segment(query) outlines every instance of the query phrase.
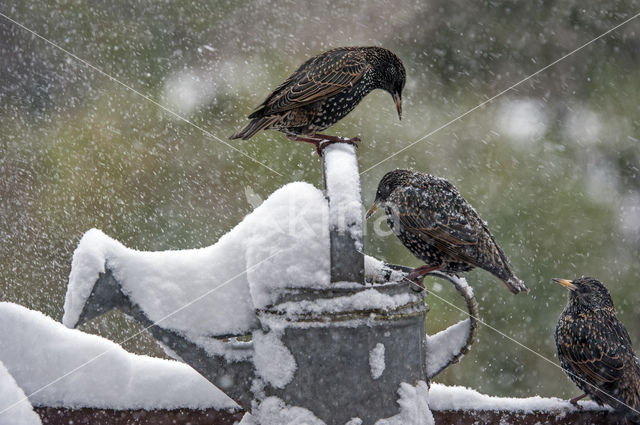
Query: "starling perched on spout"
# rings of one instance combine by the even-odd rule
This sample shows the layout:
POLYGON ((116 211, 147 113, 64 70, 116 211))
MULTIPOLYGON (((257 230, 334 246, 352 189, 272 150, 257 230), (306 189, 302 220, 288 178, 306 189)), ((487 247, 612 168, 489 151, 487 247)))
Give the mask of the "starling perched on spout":
POLYGON ((573 281, 562 279, 552 279, 568 289, 568 302, 558 321, 555 332, 555 337, 559 360, 563 369, 571 379, 585 394, 570 400, 572 404, 577 405, 577 401, 587 395, 600 405, 608 404, 618 411, 623 412, 630 423, 640 423, 640 363, 634 352, 630 338, 624 326, 617 318, 615 308, 609 292, 602 283, 592 277, 583 277, 573 281))
POLYGON ((422 286, 418 279, 429 272, 438 270, 448 273, 466 272, 478 266, 499 278, 513 294, 529 290, 522 281, 516 277, 505 254, 495 241, 486 224, 472 207, 458 192, 453 185, 444 179, 415 171, 398 169, 387 173, 379 183, 374 204, 367 214, 367 219, 380 205, 385 207, 389 226, 407 248, 419 259, 426 264, 417 268, 406 277, 422 286))
POLYGON ((326 129, 336 123, 354 109, 362 99, 374 89, 383 89, 392 95, 400 119, 402 110, 401 94, 405 84, 406 74, 403 64, 397 56, 389 50, 379 47, 342 47, 327 51, 309 59, 281 84, 267 98, 249 117, 252 121, 230 138, 247 140, 261 130, 270 129, 281 131, 293 140, 311 143, 315 145, 320 154, 323 147, 330 143, 343 142, 354 144, 360 139, 356 138, 348 139, 316 133, 326 129))

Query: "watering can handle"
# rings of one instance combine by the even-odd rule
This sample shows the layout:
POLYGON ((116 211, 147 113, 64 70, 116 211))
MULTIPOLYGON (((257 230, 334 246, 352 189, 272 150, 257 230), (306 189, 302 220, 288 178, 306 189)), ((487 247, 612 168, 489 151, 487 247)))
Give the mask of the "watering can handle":
POLYGON ((466 340, 460 342, 461 346, 451 349, 448 344, 435 344, 438 334, 431 337, 427 336, 426 345, 425 349, 427 353, 427 378, 430 380, 450 365, 458 362, 462 356, 468 353, 474 341, 477 332, 478 314, 478 304, 471 288, 465 281, 451 275, 441 272, 436 271, 427 274, 448 281, 453 284, 456 289, 465 300, 469 316, 470 317, 453 325, 440 333, 445 333, 454 327, 467 326, 466 340))
MULTIPOLYGON (((433 336, 427 335, 424 348, 426 355, 425 355, 427 379, 431 379, 452 364, 457 363, 463 355, 468 353, 475 339, 479 315, 477 302, 472 289, 464 280, 452 275, 439 271, 435 271, 427 274, 427 275, 446 280, 453 284, 456 289, 465 300, 469 316, 470 317, 451 326, 445 330, 433 336), (457 327, 465 327, 467 331, 460 340, 457 347, 451 347, 452 342, 450 338, 442 338, 442 342, 438 340, 438 335, 443 336, 449 331, 457 327)), ((405 266, 393 264, 385 264, 385 268, 388 272, 387 279, 389 279, 392 271, 400 272, 404 274, 410 273, 413 269, 405 266)))

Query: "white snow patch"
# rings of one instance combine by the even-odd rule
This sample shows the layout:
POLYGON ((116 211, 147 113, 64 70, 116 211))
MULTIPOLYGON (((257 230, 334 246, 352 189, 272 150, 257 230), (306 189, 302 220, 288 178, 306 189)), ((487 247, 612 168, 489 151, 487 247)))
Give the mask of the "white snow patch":
POLYGON ((277 397, 267 397, 255 410, 255 416, 245 415, 239 425, 326 425, 325 422, 319 419, 309 410, 298 406, 288 406, 282 400, 277 397))
POLYGON ((251 301, 244 271, 246 265, 243 261, 243 246, 233 237, 232 232, 221 239, 217 244, 207 248, 177 251, 143 252, 127 248, 98 230, 92 229, 84 235, 75 251, 64 308, 63 323, 69 327, 74 327, 98 277, 98 273, 103 272, 106 263, 121 286, 123 292, 128 295, 133 303, 138 304, 151 321, 159 321, 163 327, 173 329, 187 335, 206 335, 212 333, 241 333, 255 326, 257 322, 251 301), (201 296, 205 296, 196 302, 192 301, 201 296))
POLYGON ((330 274, 328 215, 328 204, 321 191, 306 183, 296 183, 287 185, 275 192, 258 208, 242 222, 246 229, 245 235, 247 275, 254 307, 265 308, 276 301, 279 289, 290 287, 323 288, 330 288, 330 274))
POLYGON ((105 271, 105 262, 113 272, 123 291, 140 307, 151 321, 160 321, 161 326, 177 331, 193 340, 201 336, 231 333, 242 334, 258 327, 254 308, 261 308, 274 301, 274 289, 291 286, 320 288, 329 286, 329 250, 327 202, 321 191, 309 184, 297 182, 286 185, 278 190, 214 245, 205 248, 176 251, 144 252, 130 249, 94 228, 84 235, 74 253, 68 288, 65 301, 63 323, 69 327, 74 327, 100 273, 105 271))
POLYGON ((517 146, 524 146, 529 143, 538 140, 544 136, 548 126, 548 118, 545 112, 544 105, 539 101, 529 98, 520 98, 518 99, 507 99, 501 103, 498 112, 498 125, 501 131, 517 146))
MULTIPOLYGON (((486 395, 465 387, 457 386, 447 386, 432 382, 429 394, 429 405, 433 411, 464 410, 489 410, 512 411, 527 413, 539 411, 553 412, 554 411, 574 411, 578 410, 567 401, 557 398, 546 398, 538 396, 523 398, 498 397, 486 395)), ((603 410, 595 402, 591 401, 580 402, 580 406, 588 410, 603 410)))
POLYGON ((415 387, 406 383, 401 383, 398 393, 400 397, 398 403, 400 406, 400 413, 390 418, 378 420, 374 425, 435 425, 434 419, 429 407, 429 388, 425 382, 419 381, 415 387))
POLYGON ((365 255, 365 278, 373 283, 377 283, 396 282, 401 280, 406 275, 403 272, 391 269, 390 267, 386 266, 384 262, 371 256, 365 255))
POLYGON ((295 302, 283 302, 274 307, 273 311, 281 312, 288 316, 293 316, 303 314, 318 314, 377 309, 382 310, 390 310, 403 306, 419 297, 410 293, 402 293, 394 295, 389 295, 372 288, 350 295, 332 298, 322 299, 317 299, 312 301, 306 300, 295 302))
POLYGON ((253 333, 254 349, 254 363, 257 374, 268 383, 277 388, 284 388, 293 379, 297 366, 294 357, 285 345, 281 341, 280 336, 282 332, 274 329, 269 332, 263 333, 258 331, 253 333))
POLYGON ((1 361, 0 363, 0 425, 37 425, 41 424, 39 416, 34 412, 32 407, 24 392, 18 385, 1 361))
POLYGON ((385 357, 385 346, 381 343, 377 343, 375 347, 370 351, 369 356, 369 363, 370 367, 371 375, 374 380, 378 379, 382 374, 386 368, 385 357))
MULTIPOLYGON (((191 340, 197 345, 205 350, 208 355, 213 356, 224 356, 226 360, 231 362, 236 361, 241 361, 246 360, 251 361, 253 353, 253 346, 251 342, 247 342, 239 341, 233 338, 227 341, 223 341, 216 338, 201 336, 191 340)), ((175 352, 172 356, 170 349, 169 351, 165 350, 169 356, 178 360, 182 360, 175 352)))
POLYGON ((458 282, 458 287, 462 288, 467 298, 472 298, 474 294, 473 289, 468 283, 465 277, 457 277, 453 276, 458 282))
MULTIPOLYGON (((329 222, 331 226, 341 232, 349 232, 352 238, 357 241, 362 241, 362 227, 363 217, 360 182, 355 146, 341 143, 329 145, 323 152, 325 168, 325 179, 327 195, 331 204, 329 222)), ((355 246, 361 252, 363 248, 361 244, 355 246)))
POLYGON ((426 342, 427 376, 432 377, 448 364, 454 356, 458 354, 460 350, 465 344, 470 331, 470 319, 466 319, 461 321, 438 333, 432 336, 427 335, 426 342))
POLYGON ((89 407, 115 409, 168 409, 187 408, 200 409, 209 408, 224 409, 238 407, 231 399, 187 365, 178 362, 131 354, 109 340, 68 328, 41 313, 10 303, 0 303, 0 341, 2 346, 0 358, 17 383, 30 397, 32 404, 41 406, 75 408, 89 407))

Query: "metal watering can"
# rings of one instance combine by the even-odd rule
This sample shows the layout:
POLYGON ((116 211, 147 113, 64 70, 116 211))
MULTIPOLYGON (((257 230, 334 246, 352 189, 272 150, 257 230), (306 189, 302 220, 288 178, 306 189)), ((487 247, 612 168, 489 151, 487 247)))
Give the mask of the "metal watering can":
MULTIPOLYGON (((362 245, 362 215, 341 221, 331 219, 332 214, 342 216, 344 206, 332 201, 332 194, 336 189, 353 191, 351 199, 361 200, 355 149, 351 146, 331 145, 325 151, 323 157, 324 190, 329 201, 331 266, 331 281, 337 284, 330 289, 284 288, 274 295, 275 303, 255 311, 259 322, 248 335, 213 335, 217 349, 213 352, 178 333, 152 321, 142 309, 123 292, 112 265, 106 264, 82 310, 77 326, 116 308, 137 321, 176 357, 188 364, 237 402, 245 410, 252 411, 253 401, 276 395, 287 404, 306 408, 329 425, 341 425, 358 416, 366 425, 398 413, 397 391, 401 383, 427 382, 445 368, 467 353, 475 337, 477 310, 475 299, 462 280, 440 272, 429 273, 434 277, 451 281, 465 299, 471 318, 454 326, 464 326, 463 332, 449 333, 446 345, 426 334, 426 317, 429 307, 424 301, 424 293, 416 293, 402 277, 412 269, 387 264, 365 278, 362 245), (346 188, 331 171, 332 161, 344 168, 348 163, 358 185, 346 188), (359 302, 364 296, 374 299, 382 298, 392 302, 381 306, 359 302), (345 281, 361 284, 343 285, 345 281)), ((335 199, 345 199, 344 192, 335 199)))

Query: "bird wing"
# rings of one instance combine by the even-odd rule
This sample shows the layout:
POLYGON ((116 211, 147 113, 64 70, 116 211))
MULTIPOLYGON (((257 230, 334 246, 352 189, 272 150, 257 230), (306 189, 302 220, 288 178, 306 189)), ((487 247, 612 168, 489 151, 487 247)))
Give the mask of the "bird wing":
MULTIPOLYGON (((632 351, 631 341, 625 328, 612 312, 598 312, 599 316, 597 323, 587 323, 591 320, 585 316, 579 315, 573 318, 574 323, 571 328, 576 330, 577 334, 571 336, 559 335, 558 349, 564 356, 573 373, 595 387, 606 392, 608 388, 612 388, 624 373, 626 363, 632 361, 633 355, 627 354, 632 351)), ((590 386, 587 390, 602 398, 604 394, 598 394, 597 390, 590 386)), ((576 376, 572 377, 576 381, 576 376)))
POLYGON ((328 51, 307 61, 281 84, 273 92, 248 118, 253 118, 278 113, 296 108, 336 94, 355 84, 371 66, 368 62, 364 60, 364 55, 358 50, 341 48, 328 51))
POLYGON ((436 189, 425 187, 407 187, 394 191, 389 199, 397 210, 396 214, 401 225, 438 249, 459 260, 475 265, 476 261, 466 255, 464 247, 478 243, 478 236, 482 229, 481 221, 475 212, 457 192, 453 186, 444 180, 433 183, 442 186, 436 189))

